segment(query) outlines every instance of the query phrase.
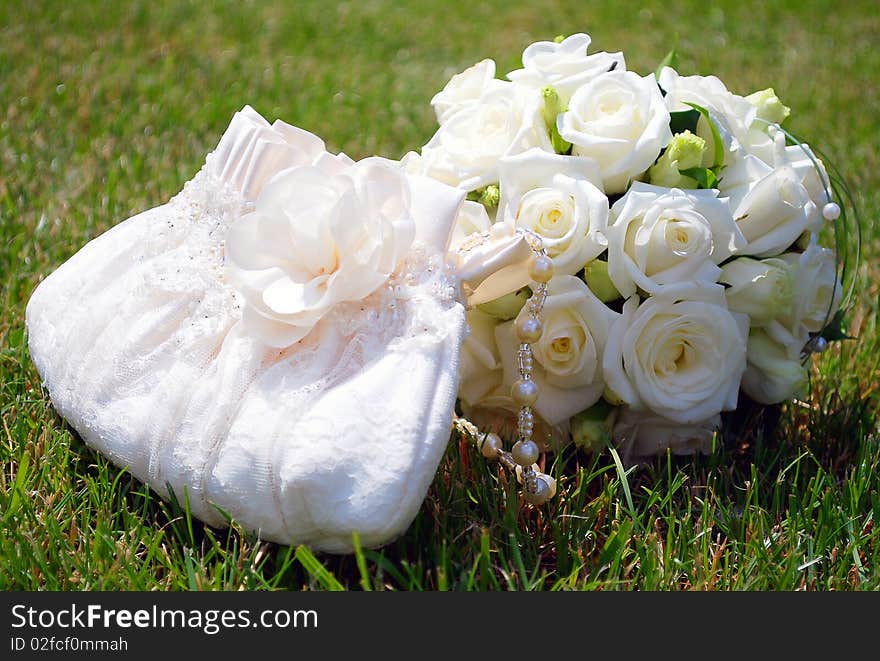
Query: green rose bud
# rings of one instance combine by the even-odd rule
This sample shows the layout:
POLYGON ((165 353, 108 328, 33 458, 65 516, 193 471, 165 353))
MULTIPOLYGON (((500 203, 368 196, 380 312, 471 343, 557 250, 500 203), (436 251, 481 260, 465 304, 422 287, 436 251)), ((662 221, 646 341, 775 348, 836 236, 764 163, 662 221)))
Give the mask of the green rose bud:
POLYGON ((567 110, 562 104, 557 90, 551 86, 546 86, 542 91, 544 102, 542 110, 542 116, 549 132, 554 151, 561 154, 567 153, 571 149, 571 144, 562 138, 558 132, 557 121, 557 116, 567 110))
POLYGON ((618 396, 616 392, 606 385, 603 391, 602 397, 604 401, 608 403, 613 406, 619 406, 624 403, 622 399, 618 396))
POLYGON ((523 287, 517 291, 476 306, 481 311, 489 315, 494 318, 505 321, 515 318, 533 293, 529 287, 523 287))
POLYGON ((489 208, 493 208, 498 206, 500 199, 500 190, 498 185, 490 184, 483 189, 481 193, 478 201, 486 207, 489 208))
POLYGON ((790 314, 793 301, 793 284, 788 264, 782 259, 770 258, 759 261, 748 257, 741 257, 724 265, 719 281, 731 286, 725 292, 728 306, 731 310, 749 315, 752 326, 763 326, 776 318, 790 314))
POLYGON ((671 188, 675 187, 690 189, 697 188, 697 182, 692 178, 682 175, 680 171, 701 166, 707 149, 707 144, 705 140, 685 129, 684 133, 675 134, 664 153, 657 162, 649 171, 649 179, 652 184, 671 188))
POLYGON ((584 279, 587 285, 600 301, 601 300, 604 304, 622 297, 615 287, 610 278, 608 272, 608 262, 596 259, 587 264, 584 269, 584 279))
MULTIPOLYGON (((757 108, 757 117, 768 122, 781 124, 790 114, 790 108, 784 105, 776 95, 772 87, 752 93, 744 98, 757 108)), ((758 124, 764 126, 762 122, 758 124)))
POLYGON ((610 442, 612 430, 618 413, 618 408, 610 405, 602 399, 594 405, 588 409, 579 413, 572 417, 570 423, 573 440, 578 447, 592 451, 600 450, 610 442))

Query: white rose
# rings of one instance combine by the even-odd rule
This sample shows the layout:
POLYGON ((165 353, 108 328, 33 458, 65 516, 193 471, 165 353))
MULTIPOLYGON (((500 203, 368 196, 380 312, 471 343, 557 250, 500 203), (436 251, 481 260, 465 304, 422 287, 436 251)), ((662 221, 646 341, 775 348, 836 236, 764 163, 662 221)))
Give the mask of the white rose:
POLYGON ((467 320, 469 331, 462 346, 460 369, 459 397, 465 405, 472 407, 484 405, 489 398, 497 395, 503 380, 503 372, 499 354, 495 339, 495 328, 499 325, 499 320, 475 308, 468 311, 467 320))
MULTIPOLYGON (((532 376, 539 388, 539 397, 533 408, 549 425, 557 425, 567 422, 570 417, 596 403, 604 390, 602 359, 610 325, 619 315, 608 308, 596 298, 582 280, 573 276, 556 276, 548 284, 548 295, 542 312, 543 332, 539 341, 533 344, 534 366, 532 376)), ((507 389, 520 377, 517 362, 518 341, 514 330, 515 320, 496 327, 496 340, 504 372, 504 384, 507 389)))
POLYGON ((720 273, 719 264, 745 245, 745 240, 733 219, 726 201, 718 198, 715 190, 689 190, 669 189, 636 182, 625 195, 613 205, 607 234, 609 247, 608 268, 610 278, 623 297, 628 298, 636 293, 637 287, 653 295, 663 286, 685 282, 715 283, 720 273))
POLYGON ((699 453, 707 454, 711 453, 715 435, 721 427, 720 415, 716 414, 708 419, 690 424, 683 424, 641 411, 636 411, 628 407, 623 407, 618 417, 612 433, 613 440, 625 459, 629 460, 656 455, 664 452, 668 449, 676 455, 691 455, 699 453))
POLYGON ((743 257, 731 261, 724 265, 719 281, 730 286, 724 292, 730 310, 749 315, 751 326, 761 326, 767 324, 778 317, 790 315, 792 308, 794 283, 789 265, 783 259, 771 258, 758 261, 747 257, 743 257))
MULTIPOLYGON (((669 111, 674 112, 693 109, 686 103, 693 103, 706 109, 718 128, 728 151, 735 150, 741 145, 748 144, 750 128, 757 114, 757 108, 743 97, 730 92, 721 80, 714 76, 680 76, 672 67, 664 67, 660 73, 659 84, 666 92, 665 101, 669 111)), ((704 124, 705 120, 701 119, 697 133, 707 141, 709 152, 707 156, 710 160, 715 158, 714 147, 704 124)))
POLYGON ((540 236, 558 274, 574 275, 606 249, 605 229, 608 217, 608 199, 592 182, 598 179, 598 169, 592 160, 579 157, 552 154, 536 148, 519 155, 502 159, 499 166, 501 197, 498 219, 512 227, 525 228, 540 236))
POLYGON ((812 151, 805 142, 798 145, 786 145, 784 133, 777 132, 773 154, 772 166, 777 169, 787 167, 794 171, 795 175, 806 191, 813 205, 807 208, 807 228, 814 232, 820 232, 822 222, 821 211, 825 204, 829 201, 824 182, 830 181, 823 163, 812 151))
POLYGON ((654 162, 662 149, 673 138, 669 127, 670 117, 653 74, 643 77, 629 71, 613 71, 595 77, 577 90, 571 98, 568 110, 557 117, 557 128, 562 137, 573 144, 573 154, 593 158, 600 167, 606 194, 623 192, 632 180, 644 173, 654 162))
POLYGON ((745 366, 748 319, 743 315, 735 315, 726 308, 723 289, 720 285, 681 284, 668 286, 639 305, 638 297, 632 297, 624 304, 623 315, 611 327, 603 363, 606 382, 615 395, 636 410, 648 409, 675 422, 691 424, 710 418, 721 411, 735 409, 740 381, 745 366))
POLYGON ((793 306, 790 315, 778 315, 790 329, 799 323, 809 333, 819 333, 835 315, 842 299, 842 286, 837 277, 837 263, 834 251, 812 243, 802 254, 787 253, 779 257, 791 268, 794 284, 793 306))
POLYGON ((816 206, 818 212, 828 201, 825 187, 823 183, 828 181, 828 175, 823 163, 812 151, 808 144, 802 143, 798 145, 789 145, 777 153, 774 167, 781 167, 786 165, 792 168, 798 176, 801 183, 816 206))
POLYGON ((504 87, 487 92, 475 104, 466 106, 450 116, 423 148, 421 155, 424 169, 421 173, 433 176, 437 172, 440 180, 470 191, 498 181, 498 163, 502 157, 519 153, 536 146, 552 153, 552 144, 541 112, 543 101, 540 92, 508 83, 504 87))
POLYGON ((811 227, 816 214, 816 205, 811 199, 800 178, 791 167, 782 167, 772 171, 757 182, 749 191, 735 209, 734 216, 739 227, 748 243, 739 253, 764 257, 777 255, 793 244, 805 230, 811 227))
POLYGON ((496 65, 492 59, 485 59, 452 77, 445 87, 432 98, 431 103, 438 121, 441 125, 456 112, 465 107, 475 105, 486 92, 505 86, 505 82, 495 78, 496 65))
POLYGON ((790 350, 775 340, 762 329, 752 329, 748 341, 748 364, 742 380, 742 389, 752 399, 763 404, 773 404, 782 402, 803 394, 808 378, 806 365, 798 353, 793 354, 790 350))
POLYGON ((382 285, 392 273, 414 239, 416 228, 411 208, 410 190, 406 175, 392 162, 377 158, 369 158, 351 165, 339 160, 325 160, 320 166, 294 167, 277 173, 263 188, 252 211, 231 226, 226 239, 227 268, 232 282, 245 297, 244 321, 254 333, 270 346, 285 347, 303 338, 336 303, 362 299, 382 285))
POLYGON ((750 152, 740 151, 732 156, 727 166, 721 172, 718 187, 722 194, 730 199, 731 208, 736 210, 750 191, 756 187, 758 183, 780 171, 786 171, 786 178, 792 178, 801 185, 812 204, 804 207, 806 230, 819 231, 821 224, 821 209, 828 200, 823 182, 828 180, 824 165, 812 152, 807 144, 786 146, 784 134, 771 128, 770 132, 775 134, 773 138, 767 137, 768 149, 752 143, 749 147, 750 152))
POLYGON ((722 197, 728 198, 730 208, 735 211, 752 188, 760 181, 772 173, 774 169, 756 156, 739 150, 721 171, 719 175, 719 180, 716 186, 722 197))
POLYGON ((522 60, 524 68, 508 73, 507 77, 516 83, 538 89, 542 89, 547 86, 553 86, 561 97, 563 104, 569 99, 575 90, 600 74, 613 70, 625 71, 626 67, 623 54, 600 52, 591 55, 587 54, 592 39, 587 35, 580 33, 569 36, 560 43, 545 41, 536 42, 528 46, 523 53, 522 60))

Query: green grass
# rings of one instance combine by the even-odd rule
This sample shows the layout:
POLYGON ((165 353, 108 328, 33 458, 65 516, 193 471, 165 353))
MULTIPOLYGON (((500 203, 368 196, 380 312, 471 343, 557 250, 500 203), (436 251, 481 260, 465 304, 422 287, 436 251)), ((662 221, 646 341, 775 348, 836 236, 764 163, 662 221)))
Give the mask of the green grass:
POLYGON ((726 2, 721 10, 699 1, 610 4, 545 0, 435 3, 349 2, 328 8, 317 0, 271 8, 260 3, 0 2, 0 284, 0 588, 15 589, 649 589, 879 589, 880 443, 877 430, 880 353, 877 218, 880 202, 877 149, 880 17, 873 2, 726 2), (530 41, 581 30, 590 32, 598 49, 624 50, 629 68, 648 73, 674 44, 682 71, 717 75, 741 94, 772 85, 794 112, 788 127, 829 153, 848 177, 865 217, 863 281, 849 325, 859 340, 831 350, 818 362, 808 403, 761 411, 744 411, 734 433, 711 456, 692 460, 665 457, 621 475, 608 451, 594 457, 569 450, 548 459, 563 494, 541 510, 520 506, 514 484, 455 436, 419 515, 404 537, 383 549, 338 558, 260 542, 238 530, 216 532, 190 519, 181 504, 160 502, 147 488, 87 448, 53 411, 27 354, 23 307, 36 284, 87 241, 134 212, 165 202, 195 173, 236 110, 247 102, 271 119, 279 117, 325 136, 329 147, 357 158, 374 153, 395 157, 424 143, 435 128, 428 101, 453 73, 484 57, 495 57, 500 74, 516 67, 520 52, 530 41))

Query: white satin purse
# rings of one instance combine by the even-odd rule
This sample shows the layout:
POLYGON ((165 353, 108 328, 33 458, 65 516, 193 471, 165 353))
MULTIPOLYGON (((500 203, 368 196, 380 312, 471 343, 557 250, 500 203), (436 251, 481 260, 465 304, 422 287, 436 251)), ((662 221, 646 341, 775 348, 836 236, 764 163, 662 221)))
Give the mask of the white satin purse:
POLYGON ((458 386, 459 353, 467 329, 459 277, 483 297, 514 289, 527 280, 522 265, 530 254, 525 242, 513 239, 485 249, 451 270, 447 243, 465 192, 425 178, 406 175, 396 163, 374 158, 358 162, 326 151, 320 138, 278 120, 272 125, 247 106, 234 119, 199 173, 168 203, 128 219, 87 244, 39 285, 26 307, 30 352, 55 407, 88 444, 165 496, 187 497, 194 515, 213 526, 226 524, 220 509, 265 540, 349 553, 355 531, 365 546, 380 546, 402 533, 416 515, 448 442, 458 386))

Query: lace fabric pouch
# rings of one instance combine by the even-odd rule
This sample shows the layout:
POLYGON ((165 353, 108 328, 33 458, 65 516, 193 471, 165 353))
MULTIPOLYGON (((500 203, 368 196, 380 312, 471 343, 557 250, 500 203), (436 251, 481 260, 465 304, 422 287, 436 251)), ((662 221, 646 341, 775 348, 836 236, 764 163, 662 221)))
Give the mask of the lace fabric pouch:
MULTIPOLYGON (((238 113, 199 173, 166 204, 127 219, 86 245, 40 284, 26 307, 30 353, 56 409, 88 444, 166 497, 187 498, 194 515, 213 526, 225 525, 224 512, 263 539, 333 552, 350 552, 355 530, 365 546, 380 546, 403 532, 417 513, 447 443, 458 384, 459 353, 466 326, 457 280, 446 264, 447 241, 464 193, 379 162, 366 164, 326 152, 321 139, 282 122, 270 124, 248 106, 238 113), (367 257, 363 237, 336 244, 327 258, 342 271, 347 254, 374 269, 350 272, 346 295, 335 296, 332 278, 300 287, 303 267, 314 268, 315 253, 284 254, 284 246, 298 239, 282 203, 298 205, 300 219, 322 212, 327 189, 340 194, 333 222, 347 232, 348 217, 338 211, 370 207, 381 239, 367 257), (265 255, 251 245, 251 232, 278 226, 281 234, 260 237, 265 255), (384 233, 391 217, 399 240, 390 262, 384 233), (391 179, 396 194, 383 197, 373 180, 391 179), (245 255, 235 265, 229 258, 236 248, 245 255)), ((317 224, 316 246, 333 247, 317 224)))

